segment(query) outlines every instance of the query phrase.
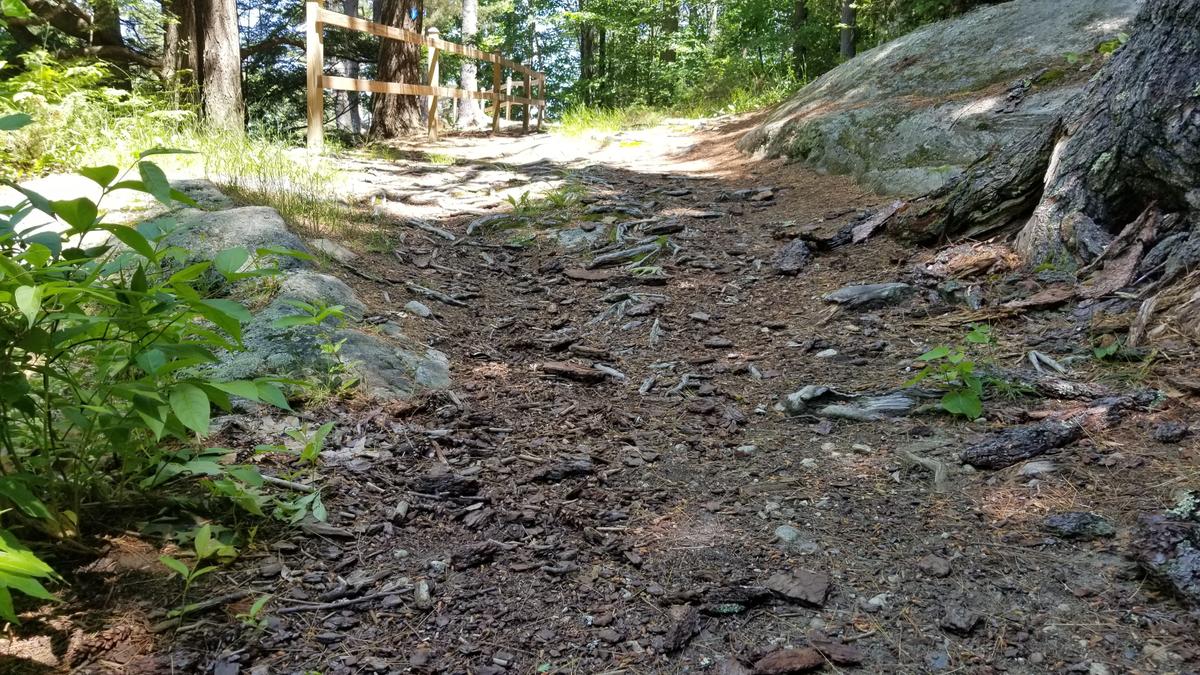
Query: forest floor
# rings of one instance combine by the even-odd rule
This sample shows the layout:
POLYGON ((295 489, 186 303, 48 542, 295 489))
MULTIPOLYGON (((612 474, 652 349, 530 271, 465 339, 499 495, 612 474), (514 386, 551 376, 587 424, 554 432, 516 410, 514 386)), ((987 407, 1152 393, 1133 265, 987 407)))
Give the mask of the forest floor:
MULTIPOLYGON (((1155 387, 1168 393, 1165 404, 1134 410, 1061 450, 998 470, 973 470, 956 459, 970 442, 1077 402, 1042 398, 1023 388, 989 390, 982 421, 965 422, 930 408, 867 422, 785 412, 778 405, 807 384, 852 394, 900 389, 922 366, 914 360, 933 346, 963 344, 972 312, 936 292, 943 280, 921 270, 939 251, 902 245, 883 235, 817 252, 795 273, 780 273, 778 251, 799 235, 820 242, 891 203, 842 178, 739 155, 732 145, 751 119, 702 124, 678 121, 597 141, 547 135, 494 139, 456 137, 344 161, 359 197, 373 197, 374 223, 326 234, 359 254, 350 265, 331 267, 384 319, 449 355, 455 386, 402 404, 340 399, 289 416, 257 414, 227 420, 224 442, 243 448, 274 442, 299 421, 337 421, 321 467, 330 526, 260 533, 259 544, 194 589, 193 601, 244 590, 273 594, 260 627, 238 620, 254 596, 190 616, 181 626, 160 623, 177 600, 177 586, 155 562, 160 550, 132 534, 112 537, 109 555, 75 574, 67 602, 13 630, 6 654, 33 673, 68 665, 87 672, 342 673, 388 672, 481 673, 871 672, 1156 673, 1200 671, 1198 617, 1145 576, 1131 559, 1131 531, 1141 513, 1169 509, 1179 488, 1200 484, 1200 452, 1195 433, 1179 441, 1170 422, 1195 423, 1195 358, 1161 355, 1115 362, 1093 358, 1098 313, 1031 309, 991 320, 991 342, 969 346, 976 367, 1032 372, 1026 354, 1034 348, 1067 366, 1062 378, 1123 394, 1155 387), (851 283, 910 282, 912 295, 871 308, 844 309, 820 297, 851 283), (644 236, 672 247, 640 268, 593 265, 622 222, 631 246, 644 236), (1113 532, 1073 532, 1048 516, 1091 512, 1111 523, 1113 532), (526 223, 487 221, 468 237, 468 227, 524 196, 526 223), (454 305, 409 294, 405 282, 445 292, 454 305), (402 308, 414 298, 433 311, 426 319, 402 308), (942 484, 912 454, 945 468, 942 484)), ((957 284, 991 305, 1040 291, 1044 279, 1007 273, 1002 262, 957 284)))

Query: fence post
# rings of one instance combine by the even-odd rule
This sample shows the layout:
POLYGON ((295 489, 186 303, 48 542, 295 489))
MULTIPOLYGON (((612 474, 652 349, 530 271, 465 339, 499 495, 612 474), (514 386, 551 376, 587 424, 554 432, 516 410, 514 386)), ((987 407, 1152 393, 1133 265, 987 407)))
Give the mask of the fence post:
POLYGON ((539 102, 538 109, 538 116, 536 128, 536 132, 540 132, 542 128, 542 123, 545 113, 545 103, 546 99, 545 92, 545 76, 543 73, 539 79, 538 92, 538 98, 539 102))
MULTIPOLYGON (((429 55, 428 80, 427 85, 436 88, 440 86, 439 62, 439 49, 430 46, 429 55)), ((436 140, 438 136, 438 120, 437 111, 438 97, 435 92, 429 97, 428 116, 428 135, 431 140, 436 140)), ((437 27, 429 27, 426 34, 429 39, 435 40, 439 38, 440 32, 437 27)))
MULTIPOLYGON (((512 95, 513 78, 511 73, 509 73, 506 78, 505 90, 504 92, 506 97, 511 97, 512 95)), ((505 119, 511 122, 512 118, 511 115, 512 105, 511 101, 506 101, 505 106, 505 119)))
POLYGON ((493 87, 492 132, 494 134, 499 133, 499 117, 501 105, 501 65, 498 55, 492 63, 493 87))
POLYGON ((319 20, 320 4, 312 0, 308 0, 306 7, 307 114, 307 145, 310 151, 320 153, 323 148, 323 64, 324 63, 322 25, 319 20))
MULTIPOLYGON (((522 123, 522 129, 523 133, 528 133, 530 125, 530 116, 533 106, 529 103, 524 103, 524 113, 522 123)), ((527 73, 524 78, 524 95, 527 100, 531 100, 533 96, 532 89, 532 77, 527 73)))

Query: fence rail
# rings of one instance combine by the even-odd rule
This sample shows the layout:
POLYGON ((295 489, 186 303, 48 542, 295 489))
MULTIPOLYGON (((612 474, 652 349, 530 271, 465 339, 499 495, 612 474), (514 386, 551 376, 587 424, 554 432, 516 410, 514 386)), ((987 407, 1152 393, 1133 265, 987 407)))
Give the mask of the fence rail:
POLYGON ((505 107, 507 117, 511 120, 511 106, 524 105, 523 131, 529 131, 531 107, 538 106, 536 130, 540 131, 545 108, 545 74, 494 53, 439 39, 437 28, 430 28, 425 36, 411 30, 383 24, 327 10, 317 1, 309 0, 306 4, 307 107, 308 148, 318 151, 323 147, 324 90, 367 92, 381 94, 419 96, 428 98, 428 134, 435 139, 438 133, 437 103, 440 98, 487 101, 491 103, 492 133, 499 132, 501 107, 505 107), (326 26, 361 32, 426 47, 429 55, 426 84, 402 83, 324 75, 324 30, 326 26), (439 57, 444 52, 492 64, 492 89, 477 91, 440 86, 439 57), (505 76, 505 69, 523 75, 523 82, 514 82, 511 75, 505 76), (521 88, 524 96, 512 96, 513 87, 521 88))

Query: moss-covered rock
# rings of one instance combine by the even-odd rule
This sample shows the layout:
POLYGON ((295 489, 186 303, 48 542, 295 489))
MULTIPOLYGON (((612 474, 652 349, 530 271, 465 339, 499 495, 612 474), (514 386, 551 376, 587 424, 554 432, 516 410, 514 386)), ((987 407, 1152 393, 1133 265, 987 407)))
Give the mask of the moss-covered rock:
POLYGON ((879 192, 894 194, 920 194, 937 187, 993 148, 1012 142, 1056 116, 1081 90, 1103 56, 1096 46, 1110 44, 1133 17, 1143 0, 1018 0, 986 7, 951 20, 930 25, 858 56, 808 85, 742 139, 740 146, 745 151, 792 158, 824 172, 854 175, 879 192))

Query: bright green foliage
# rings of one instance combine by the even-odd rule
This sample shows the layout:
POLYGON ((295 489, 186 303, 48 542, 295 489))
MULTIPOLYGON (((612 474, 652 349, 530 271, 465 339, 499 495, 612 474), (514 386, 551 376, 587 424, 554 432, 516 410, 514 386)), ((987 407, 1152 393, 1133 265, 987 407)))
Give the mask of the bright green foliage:
MULTIPOLYGON (((919 361, 926 363, 925 367, 914 377, 907 382, 906 387, 922 382, 933 383, 938 389, 945 390, 940 402, 942 410, 974 420, 982 415, 985 379, 976 369, 976 362, 968 357, 965 349, 941 345, 930 350, 918 357, 919 361)), ((991 343, 990 326, 981 324, 973 327, 964 340, 971 345, 985 345, 991 343)))
POLYGON ((57 577, 52 569, 21 544, 10 532, 0 529, 0 619, 14 623, 19 623, 13 607, 13 601, 11 593, 13 589, 36 599, 47 600, 54 599, 41 583, 39 579, 53 579, 57 577))
MULTIPOLYGON (((229 464, 230 450, 207 448, 198 441, 209 433, 211 405, 229 411, 233 397, 287 408, 281 380, 217 381, 204 374, 219 352, 239 349, 248 310, 234 301, 206 296, 205 275, 214 270, 230 283, 272 275, 278 270, 262 265, 265 256, 279 251, 233 249, 196 263, 186 249, 165 243, 170 227, 105 223, 100 205, 112 191, 133 190, 149 193, 165 203, 191 201, 173 188, 151 158, 173 150, 145 151, 130 167, 98 166, 80 171, 100 187, 101 199, 54 200, 7 182, 26 197, 20 204, 0 209, 0 506, 27 530, 37 529, 51 537, 72 537, 88 526, 85 505, 130 499, 137 495, 186 492, 193 483, 206 488, 214 504, 228 504, 258 516, 274 515, 290 521, 325 515, 316 492, 294 500, 267 494, 257 467, 229 464)), ((53 573, 5 532, 0 549, 0 616, 11 618, 8 588, 41 598, 47 595, 35 578, 49 578, 53 573)), ((195 542, 202 559, 225 554, 202 529, 195 542)), ((189 583, 206 570, 195 565, 187 571, 189 583)))
MULTIPOLYGON (((160 556, 160 562, 184 582, 183 595, 185 599, 193 583, 201 577, 218 569, 219 564, 204 564, 208 562, 228 562, 236 557, 237 551, 232 545, 223 542, 213 536, 211 524, 206 523, 193 532, 193 561, 190 566, 175 557, 167 555, 160 556)), ((186 605, 184 607, 171 613, 171 615, 180 615, 186 612, 186 605)))

